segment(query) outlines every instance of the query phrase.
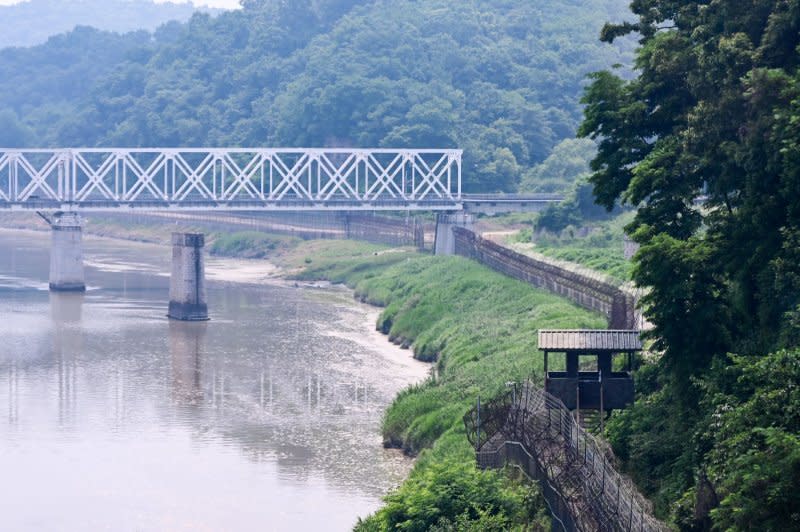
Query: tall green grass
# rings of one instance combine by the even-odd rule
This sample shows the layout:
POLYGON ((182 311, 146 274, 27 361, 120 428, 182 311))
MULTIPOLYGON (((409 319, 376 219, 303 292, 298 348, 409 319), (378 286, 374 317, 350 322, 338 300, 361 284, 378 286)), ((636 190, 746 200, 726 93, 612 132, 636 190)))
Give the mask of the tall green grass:
POLYGON ((300 239, 287 236, 280 236, 254 231, 243 231, 228 233, 212 233, 211 237, 212 241, 209 250, 211 254, 230 257, 251 258, 263 258, 274 254, 278 250, 288 249, 296 245, 300 239))
POLYGON ((496 273, 471 261, 458 257, 418 257, 397 262, 371 275, 362 275, 353 285, 358 296, 386 307, 379 319, 378 328, 392 337, 412 344, 416 358, 436 362, 436 378, 405 392, 397 398, 387 412, 383 427, 386 439, 412 453, 428 447, 447 430, 460 425, 460 419, 479 394, 490 397, 499 393, 508 381, 520 381, 535 373, 541 375, 542 357, 537 348, 537 331, 541 328, 603 328, 605 324, 603 317, 585 311, 565 300, 496 273))
POLYGON ((632 213, 626 212, 613 219, 600 222, 592 222, 584 228, 569 227, 557 234, 542 234, 534 236, 531 230, 522 230, 514 240, 521 242, 535 242, 534 250, 544 255, 560 260, 576 263, 609 276, 620 283, 630 281, 632 269, 631 262, 624 257, 624 228, 632 219, 632 213), (582 236, 583 230, 588 230, 588 234, 582 236))

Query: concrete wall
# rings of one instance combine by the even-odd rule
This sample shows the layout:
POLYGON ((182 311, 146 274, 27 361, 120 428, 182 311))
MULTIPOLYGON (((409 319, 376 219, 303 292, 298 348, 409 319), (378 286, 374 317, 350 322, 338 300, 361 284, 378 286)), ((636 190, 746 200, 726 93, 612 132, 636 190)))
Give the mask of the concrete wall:
POLYGON ((610 329, 627 329, 635 327, 634 304, 633 297, 612 284, 597 280, 521 254, 482 238, 471 231, 456 226, 453 230, 455 242, 455 253, 474 260, 506 275, 567 298, 584 308, 602 313, 608 317, 610 329))
POLYGON ((446 214, 437 214, 437 220, 435 234, 434 255, 451 255, 456 254, 456 239, 454 231, 455 228, 463 228, 471 231, 474 224, 474 215, 465 213, 450 213, 446 214))

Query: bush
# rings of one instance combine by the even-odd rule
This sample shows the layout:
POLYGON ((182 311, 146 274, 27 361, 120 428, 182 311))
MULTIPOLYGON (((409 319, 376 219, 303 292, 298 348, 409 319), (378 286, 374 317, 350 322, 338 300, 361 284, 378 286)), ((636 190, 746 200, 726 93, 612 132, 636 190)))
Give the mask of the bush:
POLYGON ((656 365, 648 366, 637 375, 637 386, 642 394, 632 408, 614 414, 607 426, 608 436, 616 453, 639 486, 655 499, 657 514, 666 516, 671 512, 671 520, 683 530, 795 530, 800 528, 800 371, 800 349, 779 351, 765 356, 732 356, 716 359, 710 369, 689 388, 692 398, 679 397, 677 384, 666 379, 663 368, 656 365), (697 406, 687 411, 687 402, 697 406))
POLYGON ((532 514, 532 506, 541 507, 541 501, 532 498, 527 487, 507 480, 506 473, 502 471, 478 471, 472 461, 467 462, 450 457, 444 460, 432 462, 421 472, 412 476, 399 488, 385 498, 386 506, 375 515, 364 521, 360 521, 356 527, 356 531, 385 530, 396 530, 412 532, 433 531, 503 531, 515 529, 521 530, 532 514))

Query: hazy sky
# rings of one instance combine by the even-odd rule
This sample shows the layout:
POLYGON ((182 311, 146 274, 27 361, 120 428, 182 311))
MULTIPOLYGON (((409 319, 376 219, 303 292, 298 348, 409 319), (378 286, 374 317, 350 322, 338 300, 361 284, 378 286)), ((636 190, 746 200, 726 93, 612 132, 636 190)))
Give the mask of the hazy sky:
MULTIPOLYGON (((211 7, 230 8, 235 8, 239 7, 239 0, 190 0, 197 5, 206 5, 211 7)), ((0 0, 0 5, 9 5, 19 3, 24 0, 0 0)), ((169 0, 153 0, 157 3, 161 3, 169 0)), ((180 3, 186 0, 171 0, 177 3, 180 3)), ((64 0, 64 2, 68 2, 71 0, 64 0)))

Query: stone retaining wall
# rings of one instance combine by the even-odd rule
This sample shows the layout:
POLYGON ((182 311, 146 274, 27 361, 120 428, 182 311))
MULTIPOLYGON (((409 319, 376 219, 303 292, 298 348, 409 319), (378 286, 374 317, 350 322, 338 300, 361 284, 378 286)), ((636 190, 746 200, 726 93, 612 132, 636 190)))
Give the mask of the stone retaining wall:
POLYGON ((485 239, 466 229, 457 227, 453 229, 455 237, 455 253, 476 261, 501 273, 567 298, 584 308, 602 313, 608 317, 610 329, 628 329, 635 328, 634 302, 633 297, 612 284, 577 273, 524 255, 485 239))

